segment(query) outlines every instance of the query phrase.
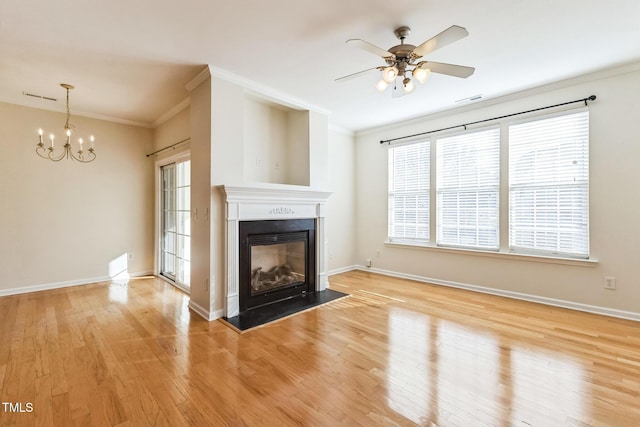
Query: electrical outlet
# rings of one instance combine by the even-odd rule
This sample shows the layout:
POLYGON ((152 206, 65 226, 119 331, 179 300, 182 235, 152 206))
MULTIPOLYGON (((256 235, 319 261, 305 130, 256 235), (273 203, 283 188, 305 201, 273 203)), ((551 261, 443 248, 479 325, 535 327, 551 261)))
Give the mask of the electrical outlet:
POLYGON ((132 252, 128 252, 128 260, 133 260, 134 258, 134 253, 132 252))
POLYGON ((604 277, 604 287, 605 289, 614 290, 616 289, 616 278, 614 277, 604 277))
POLYGON ((371 259, 366 259, 365 262, 366 267, 371 267, 372 263, 371 259))

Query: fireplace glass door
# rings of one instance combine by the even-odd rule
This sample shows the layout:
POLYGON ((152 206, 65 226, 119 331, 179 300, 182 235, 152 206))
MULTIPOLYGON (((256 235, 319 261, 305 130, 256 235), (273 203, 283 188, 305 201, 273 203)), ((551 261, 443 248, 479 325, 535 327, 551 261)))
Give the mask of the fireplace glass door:
POLYGON ((241 312, 315 291, 316 262, 315 257, 315 219, 292 219, 290 220, 272 220, 242 221, 239 225, 239 306, 241 312))
POLYGON ((303 240, 283 243, 264 245, 255 245, 251 246, 251 289, 250 291, 252 296, 298 283, 305 283, 306 267, 305 257, 306 255, 306 244, 303 240))

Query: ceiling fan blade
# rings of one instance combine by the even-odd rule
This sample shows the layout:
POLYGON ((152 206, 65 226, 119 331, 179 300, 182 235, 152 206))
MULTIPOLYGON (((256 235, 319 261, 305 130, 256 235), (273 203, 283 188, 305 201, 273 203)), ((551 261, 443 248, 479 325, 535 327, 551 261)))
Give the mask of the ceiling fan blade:
POLYGON ((381 48, 361 39, 350 39, 345 42, 351 46, 359 48, 369 52, 386 59, 395 59, 395 55, 382 48, 381 48))
POLYGON ((468 32, 465 28, 455 25, 453 25, 415 48, 413 51, 413 55, 417 58, 424 56, 427 54, 468 36, 468 32))
POLYGON ((379 67, 375 67, 371 68, 354 73, 337 78, 333 81, 337 82, 341 82, 351 80, 351 79, 359 77, 370 71, 379 69, 377 68, 379 67))
POLYGON ((443 63, 427 61, 423 61, 418 64, 418 67, 421 68, 430 69, 432 72, 462 78, 466 78, 472 75, 475 71, 474 67, 463 66, 459 65, 443 63))

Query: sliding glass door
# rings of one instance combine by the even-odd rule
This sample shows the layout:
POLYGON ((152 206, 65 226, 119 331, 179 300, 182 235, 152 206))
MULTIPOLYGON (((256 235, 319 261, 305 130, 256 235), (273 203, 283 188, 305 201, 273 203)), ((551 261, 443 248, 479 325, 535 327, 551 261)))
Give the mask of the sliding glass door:
POLYGON ((179 286, 188 290, 190 283, 190 160, 163 165, 160 170, 162 187, 161 196, 161 215, 160 274, 174 282, 179 286))

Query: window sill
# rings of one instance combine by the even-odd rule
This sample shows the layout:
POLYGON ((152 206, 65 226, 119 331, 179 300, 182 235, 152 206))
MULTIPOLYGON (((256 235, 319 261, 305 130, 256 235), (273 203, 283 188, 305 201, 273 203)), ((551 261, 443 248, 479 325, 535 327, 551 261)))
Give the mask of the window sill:
POLYGON ((442 247, 433 245, 404 243, 385 241, 385 246, 391 247, 432 251, 443 253, 462 254, 466 255, 479 256, 494 258, 519 260, 520 261, 535 262, 557 264, 578 266, 585 267, 595 267, 599 264, 597 259, 586 259, 568 258, 516 253, 485 251, 473 249, 442 247))

